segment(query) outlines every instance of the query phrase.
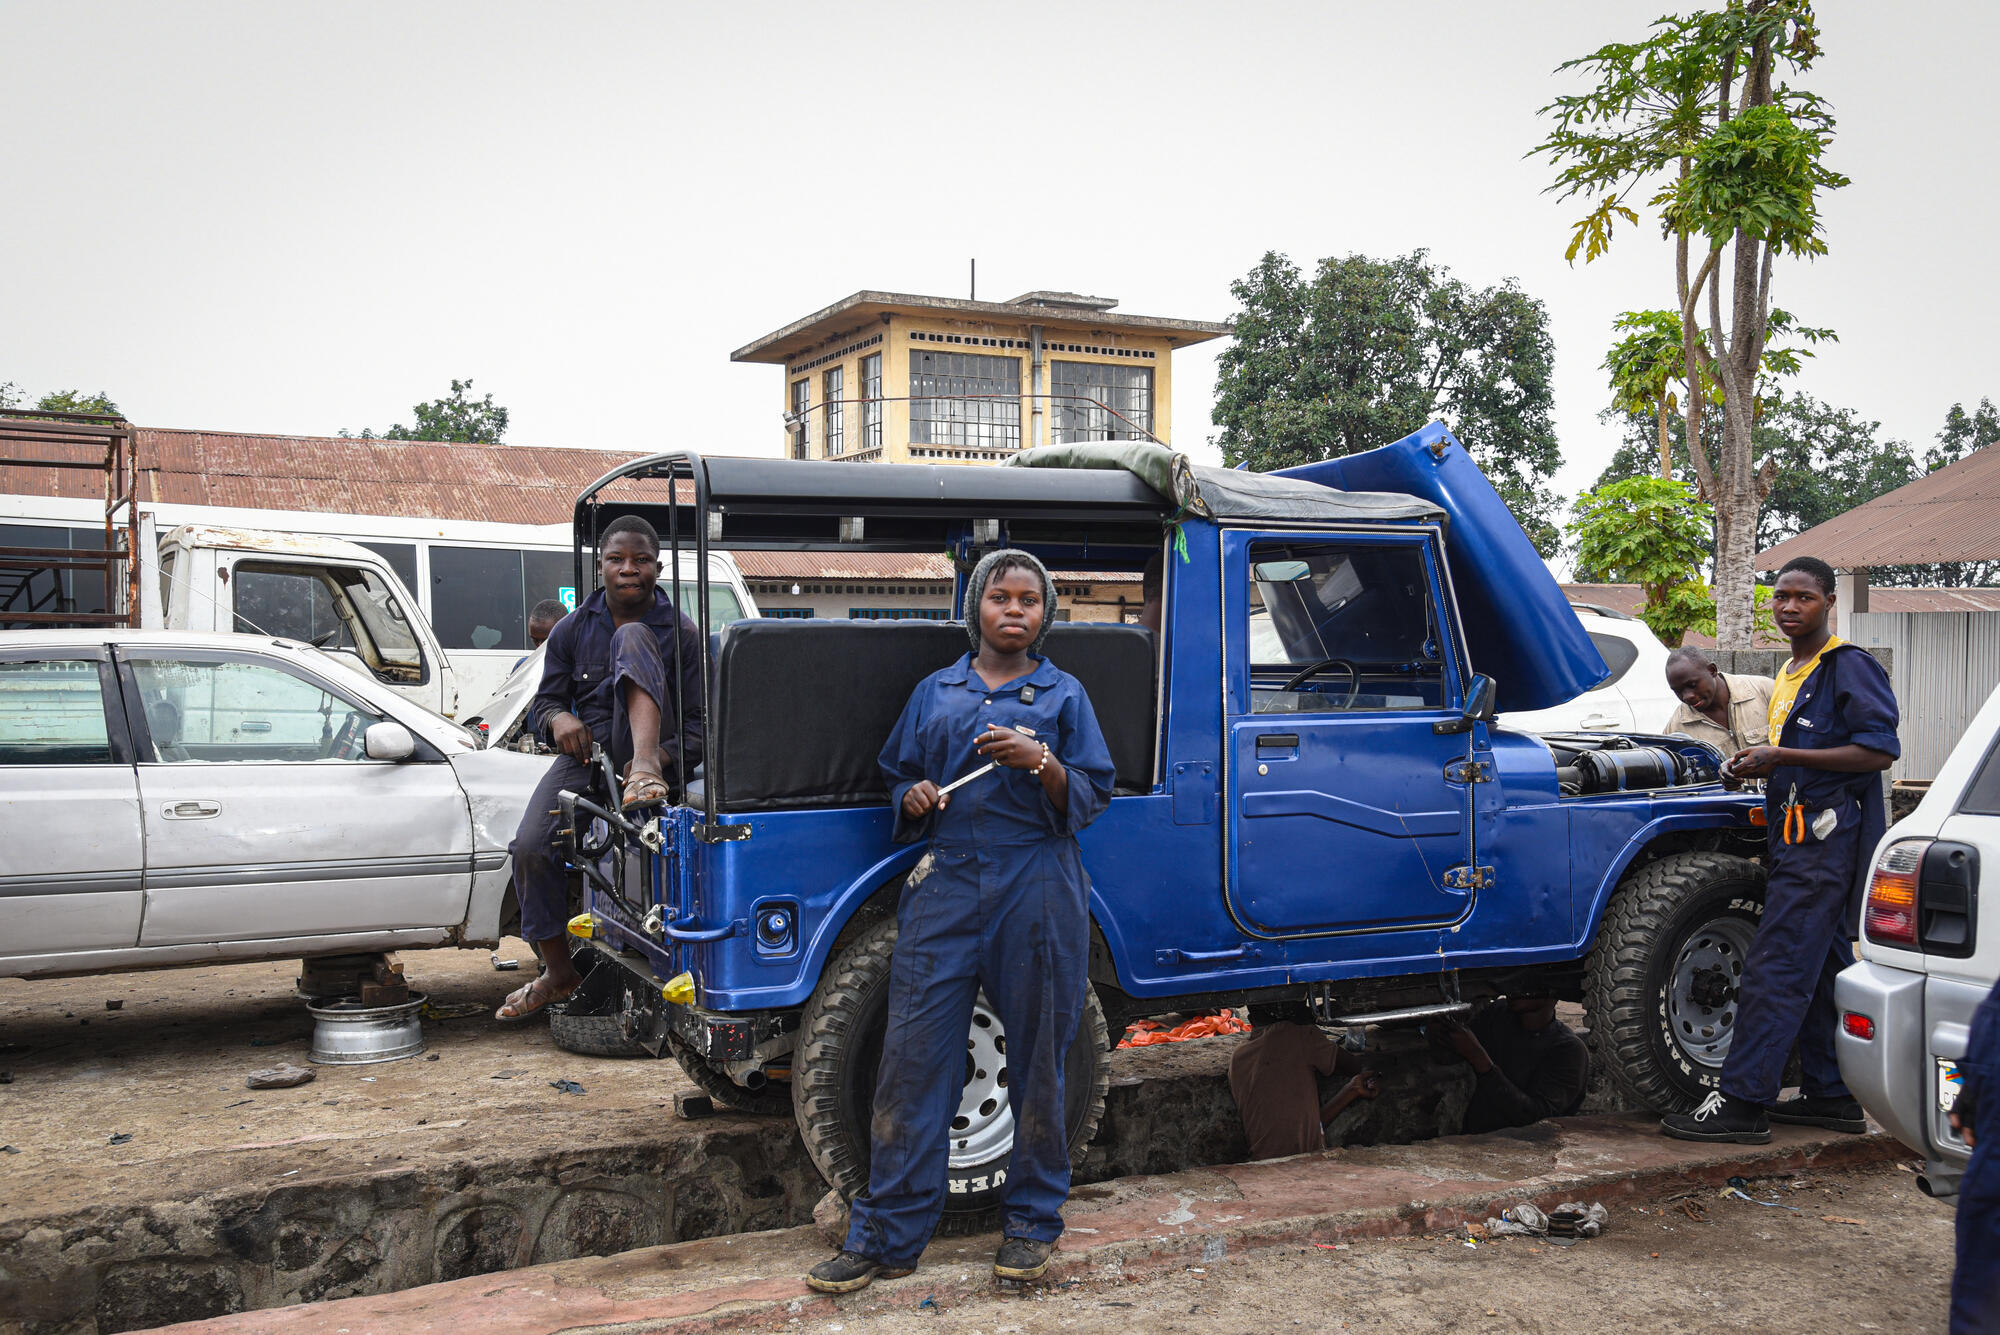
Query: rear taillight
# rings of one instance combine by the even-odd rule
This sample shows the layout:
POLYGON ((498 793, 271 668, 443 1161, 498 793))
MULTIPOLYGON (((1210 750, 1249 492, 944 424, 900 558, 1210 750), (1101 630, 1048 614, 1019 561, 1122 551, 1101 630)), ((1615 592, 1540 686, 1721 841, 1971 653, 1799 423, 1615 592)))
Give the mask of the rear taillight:
POLYGON ((1865 1041, 1874 1039, 1875 1027, 1872 1018, 1858 1013, 1846 1012, 1842 1018, 1842 1029, 1850 1036, 1865 1041))
POLYGON ((1868 939, 1882 944, 1912 948, 1917 946, 1917 897, 1920 869, 1931 840, 1903 840, 1890 846, 1879 858, 1872 875, 1864 913, 1864 932, 1868 939))

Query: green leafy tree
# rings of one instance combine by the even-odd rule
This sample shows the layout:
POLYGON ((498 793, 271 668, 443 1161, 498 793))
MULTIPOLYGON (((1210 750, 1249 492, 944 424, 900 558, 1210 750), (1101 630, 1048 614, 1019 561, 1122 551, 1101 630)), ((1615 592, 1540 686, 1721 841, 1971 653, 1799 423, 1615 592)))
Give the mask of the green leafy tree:
POLYGON ((1511 280, 1483 289, 1471 288, 1421 251, 1386 261, 1357 255, 1322 260, 1309 279, 1286 256, 1268 252, 1249 274, 1231 284, 1239 308, 1233 319, 1234 342, 1220 354, 1214 419, 1225 461, 1264 471, 1319 461, 1389 444, 1437 417, 1445 417, 1545 556, 1558 550, 1557 501, 1545 483, 1561 460, 1551 417, 1553 350, 1544 306, 1511 280))
POLYGON ((18 407, 22 401, 19 387, 16 383, 9 381, 0 381, 0 412, 4 412, 18 407))
POLYGON ((1771 289, 1776 258, 1825 254, 1818 200, 1848 181, 1821 161, 1833 132, 1833 118, 1820 98, 1777 81, 1778 70, 1808 70, 1819 51, 1810 0, 1731 0, 1722 9, 1660 19, 1641 42, 1611 44, 1559 68, 1593 80, 1584 92, 1559 97, 1542 109, 1551 131, 1535 150, 1557 170, 1552 193, 1588 202, 1589 210, 1575 226, 1567 255, 1592 260, 1606 252, 1618 221, 1638 223, 1637 201, 1654 208, 1676 251, 1675 289, 1682 334, 1690 463, 1702 496, 1714 503, 1718 637, 1727 648, 1749 645, 1754 627, 1753 574, 1758 510, 1771 482, 1753 455, 1758 388, 1774 323, 1771 289), (1701 425, 1710 382, 1723 420, 1714 450, 1701 425))
POLYGON ((1945 425, 1937 434, 1935 446, 1925 453, 1924 466, 1926 472, 1934 472, 2000 440, 2000 412, 1989 398, 1982 398, 1976 410, 1968 414, 1962 403, 1954 404, 1947 414, 1945 425))
POLYGON ((491 392, 478 401, 468 397, 473 381, 452 379, 450 396, 413 406, 415 426, 393 425, 378 437, 370 428, 354 434, 343 428, 339 434, 347 438, 499 444, 505 434, 509 418, 508 410, 494 403, 491 392))
POLYGON ((1603 368, 1609 373, 1614 410, 1630 414, 1652 413, 1656 422, 1660 477, 1669 479, 1674 475, 1669 418, 1677 407, 1671 384, 1685 380, 1685 361, 1680 317, 1673 311, 1653 310, 1623 313, 1614 323, 1614 331, 1625 333, 1608 352, 1603 368))
POLYGON ((59 390, 45 394, 37 401, 36 410, 46 412, 86 413, 122 417, 122 412, 103 390, 91 395, 73 390, 59 390))
POLYGON ((1643 589, 1646 603, 1638 615, 1666 645, 1678 646, 1689 629, 1701 628, 1713 618, 1713 602, 1700 574, 1706 557, 1710 509, 1686 482, 1643 475, 1612 483, 1580 495, 1567 529, 1575 544, 1576 574, 1581 581, 1636 583, 1643 589))

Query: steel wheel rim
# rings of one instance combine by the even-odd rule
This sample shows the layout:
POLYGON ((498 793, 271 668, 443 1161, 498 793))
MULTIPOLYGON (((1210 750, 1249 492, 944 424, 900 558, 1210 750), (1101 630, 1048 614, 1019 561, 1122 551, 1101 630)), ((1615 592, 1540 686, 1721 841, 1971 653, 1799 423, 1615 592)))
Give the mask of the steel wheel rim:
POLYGON ((1668 1028, 1678 1049, 1694 1063, 1709 1069, 1719 1069, 1725 1061, 1735 1032, 1739 991, 1755 927, 1749 922, 1736 916, 1713 919, 1689 934, 1678 953, 1667 991, 1668 1028), (1718 1001, 1714 993, 1718 974, 1726 987, 1727 997, 1718 1001))
POLYGON ((967 1039, 965 1077, 961 1100, 951 1125, 949 1163, 954 1170, 986 1164, 1011 1149, 1015 1127, 1009 1100, 1004 1028, 982 993, 976 1000, 967 1039))

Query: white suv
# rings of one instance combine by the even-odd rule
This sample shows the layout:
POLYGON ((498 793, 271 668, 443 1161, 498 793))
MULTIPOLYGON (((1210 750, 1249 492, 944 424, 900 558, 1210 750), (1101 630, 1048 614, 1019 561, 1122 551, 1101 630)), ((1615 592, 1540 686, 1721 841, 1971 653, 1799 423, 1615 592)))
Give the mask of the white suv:
POLYGON ((1843 1078, 1868 1112, 1897 1138, 1930 1161, 1919 1185, 1934 1195, 1953 1194, 1971 1151, 1951 1129, 1947 1116, 1958 1089, 1957 1060, 1963 1057, 1973 1014, 2000 975, 2000 905, 1980 903, 1981 862, 2000 865, 2000 692, 1993 692, 1913 813, 1889 829, 1875 853, 1871 882, 1863 914, 1859 961, 1836 980, 1841 1026, 1836 1042, 1843 1078))
POLYGON ((1575 698, 1549 709, 1502 713, 1498 722, 1515 730, 1539 734, 1557 732, 1662 732, 1679 703, 1667 686, 1665 674, 1668 651, 1645 623, 1629 615, 1593 605, 1571 604, 1585 630, 1611 670, 1605 682, 1575 698))

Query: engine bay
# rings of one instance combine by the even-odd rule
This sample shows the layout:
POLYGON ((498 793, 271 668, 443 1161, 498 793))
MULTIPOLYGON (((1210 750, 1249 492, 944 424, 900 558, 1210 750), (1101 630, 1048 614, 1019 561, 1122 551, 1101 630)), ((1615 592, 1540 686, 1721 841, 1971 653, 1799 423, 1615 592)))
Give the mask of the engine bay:
POLYGON ((1551 733, 1537 735, 1555 756, 1559 789, 1564 797, 1662 789, 1718 782, 1723 756, 1712 746, 1682 735, 1551 733))

